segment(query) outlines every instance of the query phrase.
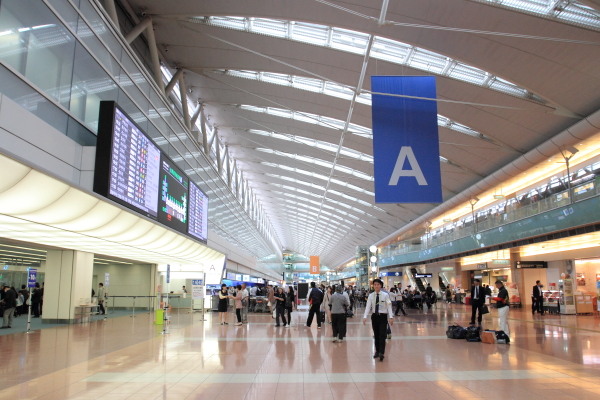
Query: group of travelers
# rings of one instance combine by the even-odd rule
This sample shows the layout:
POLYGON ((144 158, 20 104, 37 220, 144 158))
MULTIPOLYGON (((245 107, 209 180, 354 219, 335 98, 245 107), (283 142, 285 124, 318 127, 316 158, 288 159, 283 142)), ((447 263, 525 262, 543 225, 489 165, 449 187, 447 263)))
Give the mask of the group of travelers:
POLYGON ((3 323, 1 329, 8 329, 12 328, 14 318, 19 316, 28 314, 30 305, 35 319, 39 317, 42 311, 43 293, 43 284, 41 288, 39 283, 36 283, 30 299, 30 292, 24 284, 18 292, 13 285, 13 288, 5 284, 0 291, 0 313, 3 319, 3 323))

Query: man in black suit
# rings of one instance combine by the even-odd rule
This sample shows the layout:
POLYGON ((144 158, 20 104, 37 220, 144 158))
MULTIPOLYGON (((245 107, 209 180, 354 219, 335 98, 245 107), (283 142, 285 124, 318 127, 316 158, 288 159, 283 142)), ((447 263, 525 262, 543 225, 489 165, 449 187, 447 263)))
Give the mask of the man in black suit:
POLYGON ((470 301, 472 308, 471 325, 475 325, 475 317, 478 312, 478 325, 481 325, 482 321, 481 306, 485 304, 485 294, 484 290, 480 285, 480 280, 475 278, 474 283, 471 289, 471 301, 470 301))
POLYGON ((542 286, 539 280, 537 280, 535 286, 533 286, 533 292, 532 297, 533 301, 532 308, 532 315, 533 313, 534 315, 537 310, 541 315, 544 315, 543 306, 543 297, 542 286))

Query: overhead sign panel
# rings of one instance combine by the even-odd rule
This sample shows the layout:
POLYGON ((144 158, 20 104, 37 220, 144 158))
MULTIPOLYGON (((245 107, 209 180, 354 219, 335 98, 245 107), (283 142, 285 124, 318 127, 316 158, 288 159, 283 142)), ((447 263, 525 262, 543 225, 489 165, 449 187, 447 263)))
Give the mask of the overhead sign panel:
POLYGON ((321 274, 320 273, 320 257, 318 256, 310 256, 310 274, 317 275, 321 274))
MULTIPOLYGON (((375 203, 441 203, 442 199, 437 112, 437 101, 380 95, 372 95, 373 144, 375 185, 375 203)), ((430 76, 372 76, 371 81, 372 92, 436 99, 435 78, 430 76)))

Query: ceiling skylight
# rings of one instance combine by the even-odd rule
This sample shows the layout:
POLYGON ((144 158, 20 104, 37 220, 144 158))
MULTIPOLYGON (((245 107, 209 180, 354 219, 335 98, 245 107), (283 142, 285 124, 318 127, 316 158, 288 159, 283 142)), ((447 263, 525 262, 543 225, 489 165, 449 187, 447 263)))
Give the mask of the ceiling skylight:
POLYGON ((592 8, 573 0, 470 0, 473 1, 483 3, 506 9, 514 10, 530 14, 568 24, 595 30, 600 31, 600 13, 592 8))
MULTIPOLYGON (((541 104, 548 103, 544 99, 513 83, 509 82, 483 70, 431 51, 397 41, 381 37, 375 36, 371 50, 370 57, 409 67, 429 73, 454 79, 530 101, 541 104)), ((302 22, 259 18, 251 18, 231 16, 203 16, 187 18, 189 22, 232 29, 270 36, 363 55, 367 47, 369 34, 340 28, 302 22)), ((497 2, 503 0, 489 0, 489 2, 497 2)))
POLYGON ((374 181, 373 177, 360 171, 347 167, 337 164, 334 166, 333 162, 331 162, 312 157, 284 152, 268 148, 257 148, 254 150, 267 153, 294 159, 303 162, 317 165, 328 168, 333 168, 337 171, 339 171, 367 181, 374 181))
MULTIPOLYGON (((345 96, 337 95, 341 92, 328 91, 322 90, 327 85, 333 83, 311 78, 301 78, 306 81, 311 80, 319 84, 309 85, 298 85, 294 83, 297 76, 281 74, 267 73, 270 75, 279 75, 285 78, 279 84, 303 90, 309 90, 314 92, 350 100, 352 96, 345 96)), ((471 128, 457 122, 453 121, 449 118, 438 114, 438 125, 445 128, 500 146, 495 140, 471 128)), ((206 70, 206 72, 231 76, 247 79, 270 83, 275 83, 264 79, 265 72, 261 72, 219 69, 206 70)), ((322 117, 328 119, 321 124, 319 119, 315 119, 316 115, 305 113, 299 113, 287 110, 274 108, 269 108, 274 115, 286 117, 291 113, 300 114, 291 116, 292 118, 301 121, 326 126, 332 122, 330 118, 322 117)), ((362 94, 357 99, 358 102, 371 106, 371 94, 362 94)), ((356 129, 356 125, 352 124, 347 131, 362 136, 367 136, 367 132, 362 130, 356 129)), ((240 108, 248 109, 255 108, 251 111, 258 111, 265 107, 258 107, 245 105, 241 105, 240 108)), ((336 123, 331 126, 337 128, 342 124, 339 129, 343 129, 344 122, 336 119, 336 123)), ((368 130, 368 137, 370 137, 371 130, 361 127, 368 130)))

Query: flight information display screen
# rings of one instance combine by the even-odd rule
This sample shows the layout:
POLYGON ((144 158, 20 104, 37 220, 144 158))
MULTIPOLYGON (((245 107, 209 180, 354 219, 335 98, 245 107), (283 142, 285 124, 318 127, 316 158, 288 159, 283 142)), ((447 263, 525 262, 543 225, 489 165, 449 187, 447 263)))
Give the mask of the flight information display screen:
POLYGON ((208 197, 199 189, 197 185, 190 181, 189 202, 189 207, 188 234, 199 240, 206 242, 207 240, 208 224, 208 197))
POLYGON ((160 178, 159 185, 160 191, 158 217, 158 221, 165 225, 185 234, 187 233, 188 211, 188 203, 189 181, 187 176, 167 157, 163 153, 160 163, 160 178))
POLYGON ((109 178, 109 194, 135 208, 156 217, 157 213, 158 187, 161 153, 159 148, 116 106, 114 112, 113 132, 109 178))

